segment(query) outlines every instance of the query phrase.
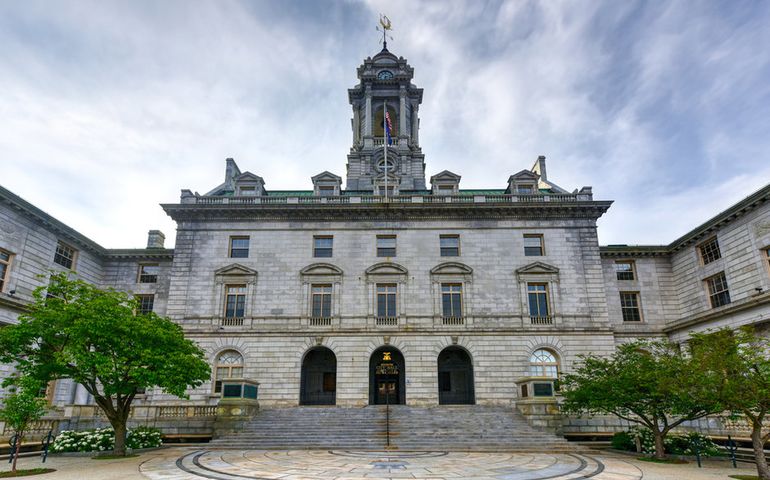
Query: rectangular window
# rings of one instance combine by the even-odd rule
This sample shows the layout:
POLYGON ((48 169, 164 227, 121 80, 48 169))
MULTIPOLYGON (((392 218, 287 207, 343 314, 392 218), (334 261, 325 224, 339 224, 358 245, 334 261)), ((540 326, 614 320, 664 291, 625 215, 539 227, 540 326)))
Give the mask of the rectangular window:
POLYGON ((527 285, 529 312, 530 317, 539 318, 548 318, 550 315, 548 300, 547 284, 541 283, 529 283, 527 285))
POLYGON ((256 187, 252 186, 242 186, 239 188, 239 192, 241 196, 256 196, 256 187))
POLYGON ((54 263, 58 264, 64 267, 69 269, 73 269, 73 267, 77 253, 77 250, 59 241, 56 248, 54 259, 54 263))
POLYGON ((157 283, 158 274, 160 269, 159 264, 143 264, 139 266, 139 272, 138 279, 139 283, 157 283))
POLYGON ((377 284, 376 288, 377 306, 377 318, 396 318, 398 314, 396 310, 397 288, 397 284, 377 284))
POLYGON ((311 318, 331 318, 332 285, 324 284, 326 285, 312 285, 312 305, 311 318))
POLYGON ((634 261, 616 261, 614 266, 617 280, 635 280, 635 268, 634 261))
POLYGON ((325 258, 332 257, 333 251, 333 236, 313 236, 313 257, 320 258, 325 258))
POLYGON ((135 295, 138 302, 138 314, 145 314, 149 313, 153 311, 154 303, 154 295, 150 294, 144 294, 140 295, 135 295))
POLYGON ((721 258, 721 254, 718 242, 716 237, 714 237, 704 242, 697 247, 702 261, 703 265, 706 265, 716 260, 721 258))
POLYGON ((544 240, 542 234, 524 234, 524 250, 525 256, 544 256, 544 240))
POLYGON ((376 239, 377 243, 377 257, 396 257, 396 235, 378 235, 376 239))
POLYGON ((716 308, 731 303, 728 286, 724 272, 720 272, 720 273, 706 279, 705 281, 707 285, 711 307, 716 308))
POLYGON ((0 292, 3 292, 7 282, 7 278, 10 267, 11 255, 8 251, 0 250, 0 292))
POLYGON ((459 239, 459 235, 440 235, 440 256, 445 257, 454 257, 459 256, 459 250, 460 244, 459 239))
POLYGON ((318 188, 319 196, 334 196, 335 191, 335 187, 333 186, 319 186, 318 188))
POLYGON ((244 285, 226 285, 225 312, 225 319, 242 319, 245 314, 246 286, 244 285))
POLYGON ((441 285, 442 299, 442 314, 443 318, 463 318, 462 303, 462 284, 446 283, 441 285))
POLYGON ((638 292, 620 292, 620 297, 622 316, 624 322, 640 322, 642 319, 638 292))
POLYGON ((454 194, 454 186, 452 185, 439 185, 438 188, 438 193, 441 195, 450 195, 454 194))
POLYGON ((520 195, 530 195, 534 193, 534 186, 532 185, 517 185, 516 188, 516 193, 520 195))
POLYGON ((229 258, 248 258, 249 252, 249 244, 250 238, 247 236, 234 236, 230 238, 230 247, 229 258))

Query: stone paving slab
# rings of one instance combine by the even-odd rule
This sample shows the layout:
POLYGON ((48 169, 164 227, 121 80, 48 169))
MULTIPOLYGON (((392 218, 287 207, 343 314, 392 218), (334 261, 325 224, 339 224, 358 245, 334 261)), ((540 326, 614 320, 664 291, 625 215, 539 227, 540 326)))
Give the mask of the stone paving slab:
MULTIPOLYGON (((664 479, 695 480, 727 479, 728 474, 755 474, 753 465, 742 465, 737 471, 724 461, 708 461, 702 470, 693 464, 679 465, 656 464, 638 461, 634 457, 596 452, 576 454, 425 452, 300 451, 221 450, 175 447, 144 453, 140 457, 116 460, 96 460, 80 457, 50 457, 46 465, 59 470, 54 473, 36 477, 42 480, 238 480, 244 479, 295 480, 313 479, 358 480, 402 479, 419 480, 585 480, 660 480, 664 479)), ((19 461, 21 469, 41 466, 40 458, 24 458, 19 461)), ((9 464, 0 464, 0 471, 9 470, 9 464)))

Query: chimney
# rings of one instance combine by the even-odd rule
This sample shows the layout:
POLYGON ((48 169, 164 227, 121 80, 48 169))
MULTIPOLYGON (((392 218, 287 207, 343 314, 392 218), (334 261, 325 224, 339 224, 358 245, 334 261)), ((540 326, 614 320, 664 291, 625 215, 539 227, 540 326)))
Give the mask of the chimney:
POLYGON ((161 231, 157 230, 150 230, 148 233, 147 249, 153 249, 157 248, 160 249, 164 248, 165 235, 161 231))

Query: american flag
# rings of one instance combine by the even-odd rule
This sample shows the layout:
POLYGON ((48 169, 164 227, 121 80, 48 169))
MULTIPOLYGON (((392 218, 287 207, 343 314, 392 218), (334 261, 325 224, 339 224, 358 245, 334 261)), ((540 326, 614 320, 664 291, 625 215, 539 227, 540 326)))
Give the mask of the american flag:
POLYGON ((389 113, 386 109, 385 114, 385 128, 387 140, 388 145, 389 144, 393 144, 391 135, 392 127, 392 126, 389 114, 389 113))

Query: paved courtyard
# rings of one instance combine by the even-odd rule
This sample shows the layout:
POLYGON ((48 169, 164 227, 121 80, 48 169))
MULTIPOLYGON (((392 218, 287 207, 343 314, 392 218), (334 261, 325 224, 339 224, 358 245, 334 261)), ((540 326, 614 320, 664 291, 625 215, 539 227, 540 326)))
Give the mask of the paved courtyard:
MULTIPOLYGON (((665 479, 726 479, 730 473, 754 474, 753 465, 743 465, 736 471, 723 461, 709 461, 702 470, 694 464, 678 465, 663 465, 637 461, 634 457, 602 453, 548 454, 504 453, 311 451, 212 450, 177 447, 148 452, 136 458, 113 460, 93 460, 87 457, 50 457, 46 465, 55 468, 57 472, 34 478, 66 480, 112 480, 135 479, 168 480, 192 480, 279 479, 283 480, 328 479, 350 480, 361 479, 430 479, 529 480, 588 479, 604 480, 665 479)), ((20 459, 21 469, 40 466, 40 458, 20 459)), ((2 464, 0 471, 7 470, 9 465, 2 464)))

